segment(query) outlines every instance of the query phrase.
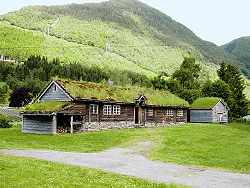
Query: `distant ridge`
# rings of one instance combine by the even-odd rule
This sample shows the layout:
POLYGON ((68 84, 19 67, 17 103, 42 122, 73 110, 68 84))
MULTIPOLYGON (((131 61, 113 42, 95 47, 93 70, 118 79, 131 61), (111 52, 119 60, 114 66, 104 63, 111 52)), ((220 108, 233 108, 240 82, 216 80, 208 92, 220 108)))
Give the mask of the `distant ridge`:
POLYGON ((246 36, 234 40, 226 44, 221 46, 222 50, 223 49, 230 54, 234 55, 239 58, 243 60, 243 61, 247 61, 246 67, 249 69, 250 69, 250 36, 246 36))
MULTIPOLYGON (((233 55, 229 54, 219 47, 212 43, 203 40, 196 36, 191 30, 159 11, 137 0, 112 0, 100 3, 76 4, 52 6, 39 6, 25 7, 18 11, 13 12, 0 16, 3 26, 4 20, 15 26, 35 32, 42 36, 46 28, 53 23, 57 23, 49 28, 49 37, 44 37, 43 41, 40 45, 41 50, 36 50, 38 54, 48 56, 49 58, 58 57, 65 62, 81 62, 88 65, 95 65, 109 69, 119 69, 138 72, 149 76, 153 76, 162 72, 169 76, 179 67, 183 60, 183 56, 195 56, 202 65, 203 69, 202 76, 204 79, 208 77, 213 79, 216 78, 216 71, 218 64, 222 61, 236 65, 248 78, 250 74, 249 64, 233 55), (110 53, 106 53, 106 46, 107 42, 110 46, 110 53)), ((13 52, 3 49, 7 52, 11 54, 13 52)), ((21 51, 27 49, 19 49, 21 51)))

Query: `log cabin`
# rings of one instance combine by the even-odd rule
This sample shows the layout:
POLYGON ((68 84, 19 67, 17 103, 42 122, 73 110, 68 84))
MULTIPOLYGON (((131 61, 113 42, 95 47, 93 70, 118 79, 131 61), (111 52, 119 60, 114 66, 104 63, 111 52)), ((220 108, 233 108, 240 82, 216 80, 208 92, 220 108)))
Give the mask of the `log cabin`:
POLYGON ((58 80, 52 80, 31 105, 26 107, 25 111, 22 112, 22 132, 27 133, 46 134, 69 133, 95 131, 115 129, 167 126, 173 125, 184 124, 187 122, 187 111, 190 105, 186 101, 168 92, 130 86, 130 87, 113 86, 102 84, 97 84, 91 83, 70 81, 57 79, 58 80))
POLYGON ((215 97, 208 97, 204 98, 200 98, 195 100, 190 106, 190 122, 197 123, 220 123, 227 124, 228 122, 228 113, 229 109, 228 107, 222 99, 215 97))

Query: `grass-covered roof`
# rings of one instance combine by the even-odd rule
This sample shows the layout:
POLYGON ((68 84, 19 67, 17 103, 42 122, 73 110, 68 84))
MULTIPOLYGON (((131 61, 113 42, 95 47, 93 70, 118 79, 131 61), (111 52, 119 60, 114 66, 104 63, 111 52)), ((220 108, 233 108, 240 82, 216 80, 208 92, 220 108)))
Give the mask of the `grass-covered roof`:
POLYGON ((65 102, 51 101, 47 101, 43 102, 40 102, 34 103, 25 107, 24 111, 29 112, 52 112, 60 109, 68 105, 69 104, 70 104, 69 102, 65 102))
POLYGON ((208 97, 204 98, 199 98, 194 101, 190 106, 192 108, 213 108, 221 99, 217 97, 208 97))
POLYGON ((189 106, 188 102, 166 91, 160 91, 146 88, 131 86, 127 87, 117 86, 108 86, 105 84, 88 83, 84 82, 69 81, 61 80, 56 80, 65 90, 69 94, 74 98, 89 99, 94 99, 112 101, 128 102, 133 103, 135 102, 135 99, 138 99, 140 95, 144 95, 147 99, 147 104, 153 105, 176 106, 189 106))

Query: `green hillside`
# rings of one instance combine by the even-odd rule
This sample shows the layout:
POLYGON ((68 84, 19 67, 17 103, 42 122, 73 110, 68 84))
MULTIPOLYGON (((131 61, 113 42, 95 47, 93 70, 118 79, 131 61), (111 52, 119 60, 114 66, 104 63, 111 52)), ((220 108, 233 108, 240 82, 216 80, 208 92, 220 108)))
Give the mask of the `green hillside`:
POLYGON ((41 55, 42 44, 45 38, 32 31, 27 31, 13 27, 5 22, 0 22, 0 54, 4 54, 5 56, 9 56, 9 55, 18 59, 22 59, 28 57, 32 55, 41 55), (31 47, 29 48, 24 48, 20 50, 20 47, 31 47))
MULTIPOLYGON (((86 65, 96 65, 109 69, 121 69, 153 76, 161 72, 170 75, 179 67, 183 60, 183 55, 191 55, 196 57, 198 61, 203 66, 202 78, 216 78, 216 72, 217 64, 223 60, 228 63, 233 63, 239 68, 248 76, 249 72, 245 64, 234 56, 227 53, 215 45, 200 39, 189 29, 159 11, 148 6, 136 0, 111 0, 106 2, 91 4, 77 4, 54 6, 41 6, 25 7, 18 11, 13 12, 0 16, 3 25, 9 23, 13 26, 5 26, 12 29, 15 27, 31 30, 35 33, 39 33, 41 39, 41 43, 32 45, 28 43, 24 46, 37 46, 36 53, 51 58, 58 57, 63 61, 67 63, 72 62, 80 62, 86 65), (43 37, 44 31, 50 25, 49 36, 43 37), (110 53, 106 53, 106 43, 110 43, 110 53)), ((18 48, 24 59, 27 58, 27 49, 23 48, 18 48)), ((0 45, 5 49, 6 45, 0 45)), ((17 56, 14 53, 10 56, 17 56)))
POLYGON ((236 39, 220 47, 223 49, 227 52, 243 60, 248 62, 247 67, 249 70, 250 68, 250 36, 245 36, 247 37, 242 37, 238 39, 236 39))

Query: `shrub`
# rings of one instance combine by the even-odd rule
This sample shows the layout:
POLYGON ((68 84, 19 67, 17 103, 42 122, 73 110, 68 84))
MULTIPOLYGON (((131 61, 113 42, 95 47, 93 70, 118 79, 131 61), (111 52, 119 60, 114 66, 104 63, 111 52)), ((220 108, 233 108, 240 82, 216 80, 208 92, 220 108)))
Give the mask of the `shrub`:
POLYGON ((0 128, 10 128, 13 126, 10 124, 10 120, 9 120, 2 115, 0 115, 0 128))
POLYGON ((245 118, 244 120, 242 116, 241 118, 229 118, 229 123, 241 123, 250 125, 250 121, 247 121, 245 118))

